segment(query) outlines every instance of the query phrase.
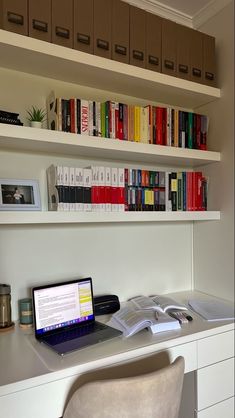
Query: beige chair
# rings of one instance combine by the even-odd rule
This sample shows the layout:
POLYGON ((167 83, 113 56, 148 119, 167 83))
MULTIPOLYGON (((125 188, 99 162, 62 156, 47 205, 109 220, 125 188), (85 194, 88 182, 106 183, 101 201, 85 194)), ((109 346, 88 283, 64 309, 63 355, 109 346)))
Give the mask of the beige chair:
POLYGON ((173 363, 159 370, 153 372, 132 377, 113 379, 109 379, 91 382, 82 386, 74 393, 65 410, 63 418, 178 418, 184 374, 184 358, 178 357, 173 363))

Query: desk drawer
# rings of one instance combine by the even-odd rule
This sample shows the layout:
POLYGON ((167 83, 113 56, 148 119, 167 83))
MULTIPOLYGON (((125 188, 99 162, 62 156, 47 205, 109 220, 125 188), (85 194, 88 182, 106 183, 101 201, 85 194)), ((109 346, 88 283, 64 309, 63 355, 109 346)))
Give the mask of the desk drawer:
POLYGON ((198 341, 198 368, 204 367, 217 362, 230 358, 234 356, 234 331, 229 331, 224 333, 218 334, 198 341))
POLYGON ((190 342, 192 343, 188 343, 177 346, 171 348, 166 350, 169 356, 170 362, 172 362, 179 356, 180 356, 184 357, 185 363, 185 373, 187 373, 193 371, 197 369, 197 359, 196 342, 190 342))
POLYGON ((68 394, 77 376, 70 377, 28 389, 13 393, 12 394, 0 397, 0 414, 1 418, 18 418, 22 417, 27 418, 57 418, 62 416, 68 394))
POLYGON ((202 411, 198 412, 197 417, 198 418, 222 418, 220 417, 229 418, 234 418, 234 397, 233 397, 224 401, 212 406, 202 411))
POLYGON ((210 366, 204 368, 197 371, 197 386, 198 402, 197 409, 200 410, 206 408, 231 397, 234 396, 234 359, 232 358, 210 366))

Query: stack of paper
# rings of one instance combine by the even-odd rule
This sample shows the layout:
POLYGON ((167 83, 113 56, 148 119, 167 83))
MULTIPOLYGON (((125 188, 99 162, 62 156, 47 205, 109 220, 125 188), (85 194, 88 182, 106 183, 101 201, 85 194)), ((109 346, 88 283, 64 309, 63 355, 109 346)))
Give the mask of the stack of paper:
POLYGON ((215 299, 202 300, 198 299, 193 299, 188 301, 189 306, 197 313, 202 316, 202 317, 208 321, 217 321, 230 320, 234 320, 235 316, 234 315, 234 305, 232 304, 215 299))

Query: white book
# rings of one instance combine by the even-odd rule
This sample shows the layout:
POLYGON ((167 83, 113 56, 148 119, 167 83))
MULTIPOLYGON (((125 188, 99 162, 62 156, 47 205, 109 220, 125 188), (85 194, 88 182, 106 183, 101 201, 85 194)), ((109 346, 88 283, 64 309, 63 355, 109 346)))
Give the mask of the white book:
POLYGON ((211 322, 215 321, 234 320, 235 318, 234 304, 216 299, 217 298, 211 298, 206 300, 194 299, 188 301, 189 306, 197 313, 201 316, 206 320, 211 322))
POLYGON ((88 128, 88 132, 89 136, 93 136, 93 101, 89 100, 88 103, 89 111, 88 128))
POLYGON ((116 131, 115 114, 115 102, 111 102, 111 125, 110 138, 115 139, 116 137, 116 131))
POLYGON ((171 311, 172 310, 187 310, 187 309, 186 305, 177 302, 171 298, 167 296, 159 295, 155 295, 157 296, 146 297, 148 296, 139 296, 130 300, 130 301, 136 309, 145 310, 151 310, 156 311, 159 313, 167 313, 171 311))
POLYGON ((98 188, 99 184, 98 183, 99 167, 97 166, 92 166, 91 169, 91 209, 94 213, 95 212, 99 211, 98 198, 98 188))
POLYGON ((113 212, 118 212, 118 168, 116 167, 112 167, 111 170, 111 207, 113 212))
POLYGON ((89 133, 89 104, 88 100, 81 99, 81 134, 84 135, 88 135, 89 133))
POLYGON ((69 190, 70 194, 69 205, 69 210, 71 211, 75 211, 75 169, 74 167, 70 167, 69 170, 69 190))
POLYGON ((125 194, 125 169, 119 167, 118 170, 118 212, 124 212, 125 210, 125 202, 124 198, 125 194))
POLYGON ((105 211, 107 212, 111 212, 112 208, 111 207, 111 167, 105 167, 105 211))
POLYGON ((46 170, 47 178, 48 200, 48 210, 51 211, 60 211, 62 208, 63 210, 62 197, 63 188, 62 183, 62 166, 56 166, 52 165, 46 170))
POLYGON ((75 168, 75 181, 76 193, 76 197, 75 210, 81 212, 84 210, 83 193, 84 185, 83 172, 83 168, 75 168))
POLYGON ((92 173, 90 168, 84 168, 83 172, 83 176, 84 184, 83 182, 84 188, 84 211, 91 211, 91 189, 92 177, 92 173))
POLYGON ((69 198, 70 200, 69 193, 69 167, 67 167, 63 166, 63 175, 62 173, 63 178, 62 182, 63 186, 63 209, 64 211, 68 211, 70 210, 69 203, 69 198))
POLYGON ((114 313, 111 319, 107 324, 118 329, 123 332, 123 336, 129 337, 146 328, 150 330, 152 334, 172 330, 177 330, 181 328, 179 322, 175 319, 166 314, 157 314, 152 310, 147 311, 145 310, 136 310, 129 305, 122 307, 118 312, 114 313))
POLYGON ((98 169, 98 204, 97 204, 99 213, 100 212, 105 212, 106 208, 105 201, 105 167, 101 166, 99 166, 98 169))
POLYGON ((170 172, 165 172, 165 210, 168 211, 172 211, 172 203, 170 197, 170 186, 171 188, 169 181, 169 176, 170 172))

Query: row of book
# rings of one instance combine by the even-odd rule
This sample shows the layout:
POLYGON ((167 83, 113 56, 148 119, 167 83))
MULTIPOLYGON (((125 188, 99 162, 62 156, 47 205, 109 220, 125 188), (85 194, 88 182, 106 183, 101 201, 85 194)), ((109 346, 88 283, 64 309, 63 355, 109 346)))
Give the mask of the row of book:
POLYGON ((207 150, 208 117, 204 115, 184 111, 173 108, 149 105, 144 106, 129 105, 122 103, 111 101, 100 102, 76 98, 67 99, 61 98, 55 98, 54 92, 49 96, 47 105, 49 129, 53 129, 61 131, 106 138, 125 140, 150 144, 163 145, 194 149, 207 150))
POLYGON ((58 166, 51 165, 47 170, 48 196, 48 202, 49 210, 60 211, 110 212, 139 211, 202 211, 207 210, 207 190, 208 182, 201 172, 174 172, 152 171, 147 170, 116 167, 92 166, 87 168, 58 166))

